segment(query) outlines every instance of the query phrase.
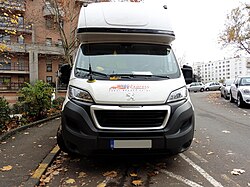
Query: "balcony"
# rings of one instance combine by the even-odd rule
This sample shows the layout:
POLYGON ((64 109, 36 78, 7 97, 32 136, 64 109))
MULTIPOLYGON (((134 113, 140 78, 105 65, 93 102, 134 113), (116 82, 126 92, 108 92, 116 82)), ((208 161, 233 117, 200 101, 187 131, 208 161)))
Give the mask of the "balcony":
POLYGON ((30 33, 31 35, 33 31, 32 30, 32 25, 30 24, 17 24, 11 23, 11 21, 9 17, 0 16, 0 29, 3 30, 15 30, 19 32, 30 33))
POLYGON ((23 86, 24 88, 25 83, 20 83, 14 82, 6 83, 0 82, 0 91, 12 91, 10 90, 16 91, 20 90, 23 86))
POLYGON ((0 8, 2 9, 13 10, 21 12, 25 12, 26 9, 25 2, 24 0, 7 0, 3 1, 0 1, 0 8))
POLYGON ((28 44, 10 43, 6 43, 7 47, 11 49, 10 52, 16 52, 25 53, 29 53, 29 51, 36 51, 40 54, 47 54, 56 55, 60 55, 64 54, 64 51, 62 46, 59 46, 55 44, 50 45, 52 46, 47 46, 47 45, 43 43, 32 44, 28 44))
POLYGON ((52 16, 60 14, 58 15, 62 17, 64 16, 64 14, 63 10, 59 7, 58 9, 54 8, 54 6, 49 2, 45 2, 45 5, 43 7, 43 15, 44 17, 48 16, 52 16))
POLYGON ((0 73, 3 74, 29 74, 29 66, 14 64, 8 63, 10 64, 0 64, 0 73))

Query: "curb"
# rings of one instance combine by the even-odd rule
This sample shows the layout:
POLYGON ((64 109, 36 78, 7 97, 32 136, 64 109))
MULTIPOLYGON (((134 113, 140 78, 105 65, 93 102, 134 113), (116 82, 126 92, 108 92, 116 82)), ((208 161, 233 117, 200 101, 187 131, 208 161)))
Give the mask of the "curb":
POLYGON ((0 142, 5 140, 9 137, 20 131, 27 129, 27 128, 35 126, 48 121, 52 120, 61 116, 61 114, 57 114, 48 118, 37 121, 26 125, 21 126, 6 133, 0 136, 0 142))
POLYGON ((60 150, 59 146, 57 144, 44 159, 39 165, 32 176, 25 182, 22 184, 20 185, 26 187, 33 187, 39 185, 40 179, 47 169, 51 164, 55 157, 59 154, 60 150))

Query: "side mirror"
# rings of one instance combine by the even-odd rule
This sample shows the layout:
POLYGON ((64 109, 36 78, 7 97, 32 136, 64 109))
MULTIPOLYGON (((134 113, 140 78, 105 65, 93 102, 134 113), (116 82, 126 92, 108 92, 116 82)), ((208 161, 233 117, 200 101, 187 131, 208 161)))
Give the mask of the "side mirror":
POLYGON ((60 81, 65 84, 68 84, 69 82, 71 71, 72 68, 71 68, 70 64, 63 64, 59 70, 60 73, 59 78, 60 81))
POLYGON ((186 84, 189 84, 193 82, 193 71, 191 66, 183 65, 182 69, 181 67, 183 75, 185 79, 186 84))

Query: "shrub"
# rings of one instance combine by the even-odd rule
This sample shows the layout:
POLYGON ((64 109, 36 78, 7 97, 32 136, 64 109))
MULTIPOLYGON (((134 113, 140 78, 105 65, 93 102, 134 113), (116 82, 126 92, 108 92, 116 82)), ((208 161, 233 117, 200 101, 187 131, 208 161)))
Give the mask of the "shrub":
POLYGON ((58 110, 61 110, 62 108, 63 103, 65 99, 64 97, 59 97, 55 99, 52 101, 52 108, 54 108, 58 110))
POLYGON ((10 111, 9 103, 8 103, 5 98, 1 97, 0 98, 0 130, 1 132, 4 128, 5 130, 6 125, 10 120, 10 115, 9 117, 10 111))
POLYGON ((41 119, 47 116, 47 111, 50 109, 51 105, 51 98, 53 91, 53 89, 49 84, 39 80, 40 81, 36 81, 34 85, 27 83, 26 84, 19 92, 20 97, 20 101, 17 104, 18 108, 22 111, 24 111, 24 116, 28 119, 30 119, 27 121, 33 121, 41 119))

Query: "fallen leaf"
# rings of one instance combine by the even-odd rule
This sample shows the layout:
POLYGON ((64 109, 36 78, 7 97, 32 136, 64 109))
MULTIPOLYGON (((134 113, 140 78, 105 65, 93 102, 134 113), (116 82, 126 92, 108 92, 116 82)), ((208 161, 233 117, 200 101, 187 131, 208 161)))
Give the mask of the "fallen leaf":
POLYGON ((250 183, 248 183, 248 186, 250 186, 250 183))
POLYGON ((130 173, 130 176, 132 177, 136 177, 139 176, 135 173, 130 173))
POLYGON ((232 133, 229 131, 225 130, 221 131, 226 134, 232 133))
POLYGON ((133 180, 132 183, 134 186, 140 186, 144 183, 140 180, 133 180))
POLYGON ((4 166, 1 168, 0 169, 2 171, 10 171, 12 168, 12 166, 10 165, 6 166, 4 166))
POLYGON ((43 147, 41 146, 43 145, 38 145, 39 148, 43 147))
POLYGON ((231 174, 234 175, 240 175, 246 172, 244 171, 246 170, 238 169, 233 169, 233 171, 231 171, 231 174))
POLYGON ((28 132, 24 132, 24 135, 28 135, 30 133, 28 132))
POLYGON ((208 152, 207 155, 210 155, 215 153, 211 151, 212 152, 208 152))
POLYGON ((157 170, 149 172, 148 173, 147 175, 150 177, 151 177, 155 176, 159 174, 159 171, 155 171, 157 170))
POLYGON ((59 171, 55 171, 51 174, 55 175, 59 175, 59 171))
POLYGON ((106 185, 106 184, 102 182, 103 183, 98 184, 97 187, 105 187, 106 185))
POLYGON ((86 177, 86 173, 84 172, 80 172, 78 178, 81 178, 86 177))
POLYGON ((51 179, 50 175, 49 177, 47 177, 42 181, 45 183, 49 183, 51 179))
POLYGON ((67 185, 68 184, 72 184, 75 183, 75 180, 71 178, 71 179, 66 180, 67 185))
POLYGON ((117 172, 115 171, 109 171, 107 172, 106 172, 102 175, 105 177, 109 177, 113 178, 117 176, 117 172))

